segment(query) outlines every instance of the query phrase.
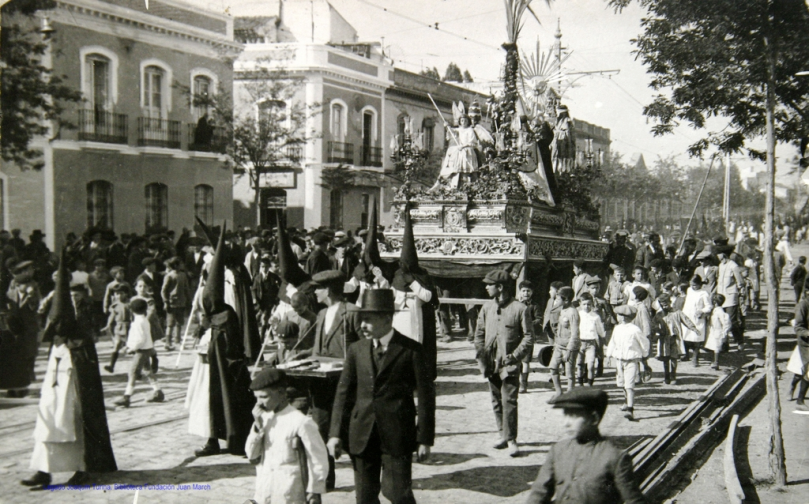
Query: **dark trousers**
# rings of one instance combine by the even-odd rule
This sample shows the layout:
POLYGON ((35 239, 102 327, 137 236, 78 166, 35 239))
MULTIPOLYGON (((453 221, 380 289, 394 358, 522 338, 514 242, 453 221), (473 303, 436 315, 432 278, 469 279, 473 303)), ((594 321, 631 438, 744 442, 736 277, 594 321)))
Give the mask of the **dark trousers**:
POLYGON ((519 373, 509 374, 505 379, 501 379, 499 375, 494 375, 489 378, 489 383, 491 394, 492 405, 498 430, 501 435, 501 439, 505 441, 515 441, 517 436, 518 422, 518 412, 517 405, 519 386, 519 373))
MULTIPOLYGON (((337 385, 338 381, 333 379, 315 379, 310 384, 311 410, 311 415, 317 426, 324 443, 328 443, 333 402, 336 394, 337 385)), ((330 454, 328 457, 329 469, 326 481, 326 489, 330 490, 335 488, 335 460, 330 454)))
POLYGON ((743 336, 744 330, 743 321, 740 308, 737 304, 733 306, 724 307, 724 311, 728 314, 731 322, 731 333, 736 343, 741 345, 743 342, 743 336))
POLYGON ((411 467, 412 453, 405 456, 394 456, 381 452, 381 442, 376 426, 374 426, 365 449, 361 454, 351 456, 354 471, 356 504, 380 504, 379 495, 380 491, 393 504, 416 504, 412 489, 412 480, 411 467))

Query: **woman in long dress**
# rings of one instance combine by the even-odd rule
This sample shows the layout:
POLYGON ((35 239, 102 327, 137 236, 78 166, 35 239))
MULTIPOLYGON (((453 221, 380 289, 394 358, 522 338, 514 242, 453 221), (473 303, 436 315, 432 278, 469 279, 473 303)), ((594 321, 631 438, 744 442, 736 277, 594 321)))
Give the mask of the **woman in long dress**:
POLYGON ((682 312, 691 320, 698 330, 696 332, 687 327, 684 327, 683 334, 683 338, 686 348, 686 352, 689 348, 693 351, 692 360, 694 367, 698 365, 699 350, 705 339, 707 320, 711 313, 713 308, 709 293, 701 289, 704 284, 703 280, 699 275, 695 275, 691 280, 690 286, 687 291, 682 312))

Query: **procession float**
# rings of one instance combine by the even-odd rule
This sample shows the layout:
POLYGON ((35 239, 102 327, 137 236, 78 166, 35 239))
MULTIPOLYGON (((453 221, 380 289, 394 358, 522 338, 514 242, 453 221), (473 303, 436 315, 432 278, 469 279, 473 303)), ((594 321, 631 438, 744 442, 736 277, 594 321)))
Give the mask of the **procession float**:
MULTIPOLYGON (((553 82, 563 78, 560 60, 537 53, 520 61, 517 41, 525 12, 533 13, 529 6, 530 0, 506 0, 508 41, 501 46, 507 55, 502 75, 502 90, 494 93, 486 103, 453 103, 453 124, 444 124, 449 145, 442 161, 440 175, 431 187, 416 182, 426 160, 415 133, 405 124, 404 138, 396 139, 393 160, 403 181, 393 202, 394 224, 385 234, 386 242, 382 257, 398 259, 402 245, 404 213, 409 212, 420 262, 436 279, 457 287, 463 279, 480 279, 490 270, 499 267, 511 271, 514 278, 530 278, 539 288, 554 280, 569 280, 572 274, 569 263, 577 259, 600 264, 608 249, 608 244, 599 240, 599 214, 589 195, 589 180, 594 172, 592 165, 577 163, 572 121, 567 109, 553 89, 553 82)), ((457 297, 471 297, 467 288, 457 297)))

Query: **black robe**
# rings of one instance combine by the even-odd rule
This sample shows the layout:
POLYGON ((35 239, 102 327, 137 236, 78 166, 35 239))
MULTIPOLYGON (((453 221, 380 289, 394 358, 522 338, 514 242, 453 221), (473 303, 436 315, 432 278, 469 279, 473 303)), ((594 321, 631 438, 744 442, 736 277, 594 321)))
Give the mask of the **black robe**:
POLYGON ((253 422, 252 409, 255 403, 255 399, 250 389, 251 378, 246 358, 240 322, 234 310, 226 305, 225 310, 210 316, 211 336, 208 352, 208 359, 210 367, 210 381, 209 396, 210 402, 211 436, 227 441, 229 453, 243 456, 247 437, 253 422))
POLYGON ((258 358, 261 348, 262 343, 258 328, 257 317, 253 303, 253 298, 251 290, 252 284, 251 278, 246 268, 243 264, 239 264, 237 268, 230 268, 234 276, 235 282, 234 288, 236 305, 234 310, 238 318, 241 334, 244 335, 243 345, 244 351, 244 356, 253 361, 258 358))

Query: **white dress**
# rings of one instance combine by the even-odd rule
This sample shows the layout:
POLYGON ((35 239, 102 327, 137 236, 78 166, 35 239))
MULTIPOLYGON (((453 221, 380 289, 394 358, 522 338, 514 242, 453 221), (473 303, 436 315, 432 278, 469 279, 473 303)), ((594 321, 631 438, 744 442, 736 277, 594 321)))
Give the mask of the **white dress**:
POLYGON ((700 343, 704 341, 704 336, 706 329, 707 317, 711 314, 713 307, 708 292, 701 290, 695 290, 689 286, 682 311, 702 333, 696 333, 683 325, 683 340, 687 342, 696 342, 700 343))
POLYGON ((85 471, 83 426, 81 414, 81 407, 78 394, 78 384, 74 374, 70 352, 65 344, 52 347, 41 391, 36 424, 33 436, 35 444, 30 465, 31 469, 48 473, 85 471))
POLYGON ((186 399, 184 405, 185 409, 189 411, 189 425, 188 430, 190 434, 208 438, 212 437, 210 417, 210 367, 207 361, 208 347, 211 336, 211 330, 207 329, 195 350, 197 355, 189 382, 186 399))
POLYGON ((245 452, 250 461, 260 460, 256 468, 256 491, 254 500, 260 504, 306 504, 306 493, 325 493, 325 483, 328 470, 328 456, 326 447, 313 420, 288 404, 286 407, 277 413, 270 411, 262 413, 262 426, 259 430, 255 422, 246 441, 245 452), (303 488, 300 462, 295 447, 300 442, 305 450, 308 473, 307 489, 303 488))

